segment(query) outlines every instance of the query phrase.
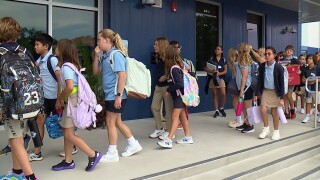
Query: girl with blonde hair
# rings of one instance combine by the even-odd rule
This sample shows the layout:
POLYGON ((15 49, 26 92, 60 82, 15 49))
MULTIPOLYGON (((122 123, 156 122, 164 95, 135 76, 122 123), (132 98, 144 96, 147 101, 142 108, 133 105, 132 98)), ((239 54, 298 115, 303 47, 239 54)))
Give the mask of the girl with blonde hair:
POLYGON ((154 131, 154 132, 149 135, 150 138, 155 138, 159 137, 160 139, 164 139, 168 136, 169 132, 168 132, 171 128, 171 120, 172 106, 173 108, 172 102, 172 98, 170 94, 167 96, 163 96, 163 95, 168 87, 167 76, 167 72, 165 69, 165 65, 164 61, 165 57, 165 51, 169 44, 168 40, 164 37, 160 37, 155 40, 154 44, 154 48, 156 55, 156 63, 157 69, 156 80, 157 80, 154 92, 152 101, 151 108, 154 118, 156 122, 156 127, 154 131), (162 117, 161 119, 162 111, 162 105, 164 101, 165 107, 165 113, 166 111, 165 118, 166 124, 165 129, 162 125, 162 117))
POLYGON ((128 142, 128 145, 125 150, 122 154, 123 157, 127 157, 132 155, 142 150, 142 148, 138 141, 134 138, 131 131, 127 125, 122 122, 121 115, 126 104, 127 94, 125 90, 126 76, 126 59, 123 55, 127 56, 128 52, 123 43, 121 38, 119 34, 114 32, 110 29, 103 29, 98 34, 98 45, 95 49, 95 55, 93 65, 93 73, 96 75, 102 73, 102 80, 105 97, 106 120, 107 130, 109 142, 109 146, 106 154, 102 156, 101 162, 115 162, 119 161, 119 157, 117 148, 117 144, 118 136, 117 129, 119 129, 128 142), (110 56, 113 52, 113 55, 114 68, 111 67, 110 60, 110 56), (99 55, 102 51, 102 58, 100 63, 99 61, 99 55), (114 52, 116 50, 120 50, 122 52, 114 52))
POLYGON ((236 80, 237 86, 240 92, 239 95, 240 98, 243 98, 244 102, 243 112, 244 116, 244 123, 240 126, 235 129, 242 131, 240 132, 244 133, 247 133, 254 132, 254 127, 250 125, 248 120, 247 117, 247 109, 251 107, 254 93, 253 87, 249 87, 251 86, 252 78, 251 73, 253 73, 252 67, 253 61, 250 55, 250 45, 246 43, 241 43, 239 46, 239 51, 238 49, 239 54, 238 59, 238 64, 236 72, 236 80))

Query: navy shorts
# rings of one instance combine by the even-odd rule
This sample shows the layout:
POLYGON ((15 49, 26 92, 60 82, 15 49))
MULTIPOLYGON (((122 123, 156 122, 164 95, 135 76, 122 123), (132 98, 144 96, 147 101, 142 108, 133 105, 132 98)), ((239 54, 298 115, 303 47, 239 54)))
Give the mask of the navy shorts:
POLYGON ((44 112, 46 116, 46 117, 50 116, 51 112, 53 115, 56 114, 56 110, 55 106, 56 102, 57 99, 48 99, 44 98, 44 112))
POLYGON ((179 96, 173 99, 173 108, 185 108, 185 104, 183 102, 181 97, 179 96))
MULTIPOLYGON (((254 91, 250 86, 246 91, 244 95, 244 100, 252 100, 254 95, 254 91)), ((245 90, 247 87, 248 86, 245 86, 245 90)), ((240 95, 240 90, 239 93, 240 95)))
POLYGON ((125 105, 126 105, 126 99, 122 99, 121 103, 121 107, 120 109, 116 109, 114 106, 114 104, 115 100, 109 100, 105 101, 105 107, 106 111, 112 112, 115 113, 122 113, 125 105))

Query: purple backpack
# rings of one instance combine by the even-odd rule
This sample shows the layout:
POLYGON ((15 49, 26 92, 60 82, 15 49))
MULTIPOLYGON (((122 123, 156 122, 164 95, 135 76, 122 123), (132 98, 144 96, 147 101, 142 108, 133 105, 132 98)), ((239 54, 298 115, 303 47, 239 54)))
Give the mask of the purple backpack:
POLYGON ((87 128, 93 124, 94 129, 96 126, 96 113, 100 112, 102 108, 101 105, 97 104, 96 96, 95 95, 90 86, 85 78, 85 77, 80 73, 86 69, 82 68, 79 73, 78 69, 71 63, 67 63, 62 64, 61 73, 61 81, 64 85, 65 81, 62 79, 63 75, 63 66, 67 66, 71 68, 78 76, 78 99, 77 106, 74 107, 71 102, 70 97, 69 95, 68 100, 68 112, 67 116, 71 116, 73 120, 75 126, 80 129, 84 129, 87 128))

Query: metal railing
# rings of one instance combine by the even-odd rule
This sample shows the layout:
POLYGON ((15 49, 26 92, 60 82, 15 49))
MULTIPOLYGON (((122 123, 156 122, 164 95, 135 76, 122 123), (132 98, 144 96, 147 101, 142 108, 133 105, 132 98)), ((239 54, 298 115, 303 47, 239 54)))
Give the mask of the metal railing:
POLYGON ((316 118, 318 113, 318 94, 319 90, 318 86, 320 78, 320 76, 311 76, 313 77, 308 77, 306 80, 305 87, 306 85, 306 91, 309 93, 315 93, 315 109, 314 113, 315 111, 314 116, 314 128, 318 127, 317 126, 317 122, 316 118), (315 91, 310 90, 308 87, 309 86, 308 83, 310 81, 316 81, 315 84, 316 86, 315 91))

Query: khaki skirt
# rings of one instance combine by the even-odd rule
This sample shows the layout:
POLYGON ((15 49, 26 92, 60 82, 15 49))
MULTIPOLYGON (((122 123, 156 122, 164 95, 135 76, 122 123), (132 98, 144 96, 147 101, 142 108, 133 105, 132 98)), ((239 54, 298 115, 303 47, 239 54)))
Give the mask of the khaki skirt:
POLYGON ((280 105, 280 97, 278 97, 275 90, 273 89, 264 89, 263 92, 261 101, 261 105, 269 107, 279 107, 280 105))
MULTIPOLYGON (((68 110, 67 105, 69 104, 65 104, 65 106, 60 122, 61 127, 64 128, 71 128, 75 127, 74 125, 72 116, 67 116, 68 112, 68 110)), ((70 99, 73 106, 76 106, 77 105, 78 93, 74 93, 74 94, 70 96, 70 99)), ((69 102, 69 99, 68 100, 69 102)))

